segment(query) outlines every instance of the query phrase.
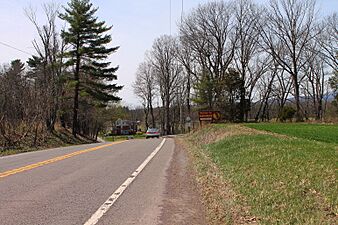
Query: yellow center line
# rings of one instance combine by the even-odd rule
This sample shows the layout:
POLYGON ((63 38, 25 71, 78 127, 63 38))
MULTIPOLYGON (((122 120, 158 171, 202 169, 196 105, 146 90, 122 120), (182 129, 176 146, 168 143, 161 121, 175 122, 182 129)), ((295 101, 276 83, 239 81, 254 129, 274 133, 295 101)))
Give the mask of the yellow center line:
POLYGON ((33 169, 39 167, 56 162, 69 158, 82 154, 94 151, 107 147, 117 144, 125 142, 126 141, 118 141, 120 142, 116 142, 103 145, 87 149, 81 150, 68 154, 60 156, 50 159, 36 163, 25 166, 7 171, 0 173, 0 179, 5 177, 33 169))

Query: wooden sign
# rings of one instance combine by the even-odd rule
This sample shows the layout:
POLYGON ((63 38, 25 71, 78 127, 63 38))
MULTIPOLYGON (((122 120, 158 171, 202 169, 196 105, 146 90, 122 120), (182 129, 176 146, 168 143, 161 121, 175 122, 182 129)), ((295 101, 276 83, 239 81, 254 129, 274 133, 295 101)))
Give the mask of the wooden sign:
POLYGON ((199 120, 202 121, 211 121, 209 122, 217 121, 221 119, 221 115, 219 111, 200 111, 199 114, 199 120))

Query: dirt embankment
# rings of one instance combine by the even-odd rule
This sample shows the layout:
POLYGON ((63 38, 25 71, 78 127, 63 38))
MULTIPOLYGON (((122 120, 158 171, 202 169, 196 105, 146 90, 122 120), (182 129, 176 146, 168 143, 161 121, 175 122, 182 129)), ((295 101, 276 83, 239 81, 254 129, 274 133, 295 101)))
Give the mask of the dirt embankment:
POLYGON ((79 135, 75 138, 70 131, 61 128, 51 133, 45 133, 42 138, 34 139, 34 134, 28 134, 24 139, 20 141, 20 143, 14 146, 7 146, 5 147, 1 146, 1 139, 0 142, 0 157, 3 156, 22 153, 27 152, 40 150, 44 149, 74 145, 94 143, 98 141, 96 141, 79 135))

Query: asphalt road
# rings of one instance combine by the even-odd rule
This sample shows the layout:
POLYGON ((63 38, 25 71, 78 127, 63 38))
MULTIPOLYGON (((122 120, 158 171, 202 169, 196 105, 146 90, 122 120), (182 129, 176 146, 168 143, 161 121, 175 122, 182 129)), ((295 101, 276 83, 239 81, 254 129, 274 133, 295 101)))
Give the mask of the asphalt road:
MULTIPOLYGON (((150 139, 148 140, 132 140, 107 146, 107 143, 67 147, 22 154, 0 158, 0 224, 13 225, 40 225, 53 224, 58 225, 85 224, 109 197, 122 185, 160 144, 164 139, 150 139)), ((160 207, 166 183, 166 172, 172 158, 175 145, 173 139, 168 138, 160 150, 103 216, 99 220, 97 224, 158 224, 161 211, 160 207)))

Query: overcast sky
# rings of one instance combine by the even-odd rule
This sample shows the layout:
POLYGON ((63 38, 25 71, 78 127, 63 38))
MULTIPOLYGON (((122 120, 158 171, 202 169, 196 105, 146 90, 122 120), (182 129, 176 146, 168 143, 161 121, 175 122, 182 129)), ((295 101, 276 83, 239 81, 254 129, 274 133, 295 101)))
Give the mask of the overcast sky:
MULTIPOLYGON (((130 105, 139 105, 138 100, 134 95, 131 85, 134 80, 135 74, 138 64, 143 61, 145 51, 149 50, 152 46, 153 40, 163 34, 170 34, 170 0, 92 0, 93 4, 99 7, 98 16, 101 20, 105 20, 108 25, 113 25, 111 32, 113 39, 112 45, 120 46, 118 52, 112 55, 110 59, 114 65, 119 65, 120 68, 117 73, 118 77, 118 84, 124 85, 124 89, 118 95, 123 98, 123 104, 130 105)), ((48 0, 0 0, 0 42, 13 46, 28 53, 35 53, 31 43, 37 36, 36 31, 24 14, 24 8, 31 6, 36 9, 39 20, 44 21, 43 12, 41 8, 42 3, 51 1, 48 0)), ((12 60, 19 59, 26 61, 29 55, 0 44, 0 64, 8 63, 12 60)), ((318 6, 322 15, 328 15, 334 12, 338 12, 338 0, 317 0, 318 6)), ((173 34, 177 33, 177 23, 180 17, 182 0, 172 0, 172 20, 171 25, 173 34)), ((208 0, 184 0, 184 11, 186 13, 201 3, 208 2, 208 0)), ((67 0, 54 0, 55 3, 66 4, 67 0)), ((261 3, 268 2, 268 0, 255 0, 261 3)))

